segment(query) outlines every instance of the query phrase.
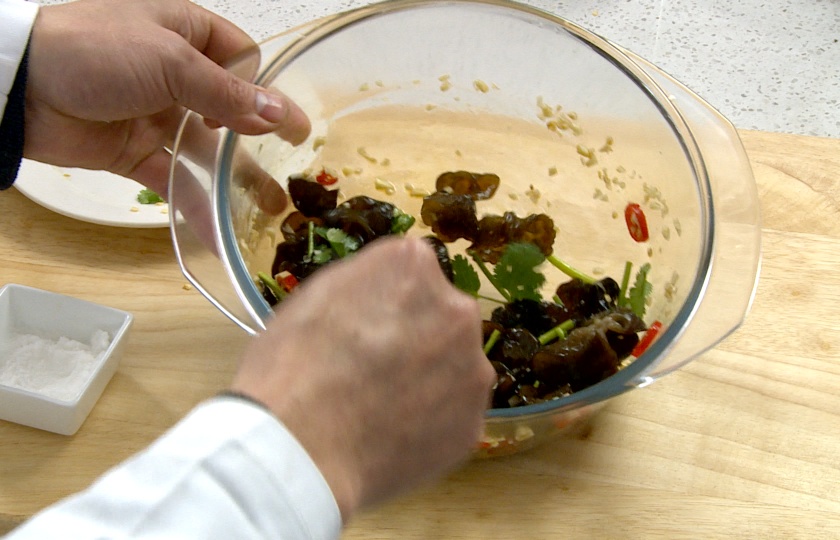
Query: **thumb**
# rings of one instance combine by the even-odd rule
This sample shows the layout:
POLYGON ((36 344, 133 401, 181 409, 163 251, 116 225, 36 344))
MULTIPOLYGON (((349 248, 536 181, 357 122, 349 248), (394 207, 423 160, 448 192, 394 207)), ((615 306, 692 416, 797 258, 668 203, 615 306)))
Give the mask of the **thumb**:
POLYGON ((307 138, 311 130, 310 121, 302 109, 282 92, 253 85, 220 66, 193 48, 189 47, 189 59, 168 76, 172 85, 170 89, 179 104, 201 115, 212 124, 217 123, 237 132, 250 135, 275 132, 282 138, 293 144, 300 144, 307 138))

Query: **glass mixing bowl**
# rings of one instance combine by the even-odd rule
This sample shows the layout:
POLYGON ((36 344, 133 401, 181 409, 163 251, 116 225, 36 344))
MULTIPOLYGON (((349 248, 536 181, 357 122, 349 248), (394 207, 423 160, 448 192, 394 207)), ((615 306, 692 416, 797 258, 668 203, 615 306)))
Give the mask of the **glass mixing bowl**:
MULTIPOLYGON (((657 340, 640 356, 604 381, 557 400, 521 407, 489 410, 480 456, 507 454, 527 449, 567 429, 613 396, 648 384, 714 346, 740 325, 751 304, 759 271, 760 235, 757 195, 750 167, 734 127, 704 101, 647 61, 555 15, 523 5, 495 0, 452 1, 394 0, 327 17, 276 36, 229 64, 231 70, 264 86, 281 90, 302 106, 314 125, 310 139, 295 148, 275 135, 249 136, 207 128, 198 115, 187 113, 175 144, 169 197, 176 254, 187 278, 216 306, 249 333, 258 333, 273 313, 254 281, 257 273, 270 270, 284 215, 272 215, 260 197, 268 187, 286 186, 288 176, 324 167, 336 173, 343 198, 363 193, 418 216, 423 192, 431 192, 438 173, 451 170, 497 173, 502 181, 496 196, 477 205, 480 214, 514 211, 520 216, 540 212, 551 215, 557 229, 554 253, 569 264, 598 277, 611 276, 620 282, 627 260, 637 268, 649 262, 652 288, 644 321, 663 324, 657 340), (631 238, 623 214, 630 203, 639 204, 646 216, 650 238, 642 243, 631 238)), ((546 269, 551 289, 564 279, 546 269)), ((428 234, 429 230, 417 225, 408 234, 428 234)))

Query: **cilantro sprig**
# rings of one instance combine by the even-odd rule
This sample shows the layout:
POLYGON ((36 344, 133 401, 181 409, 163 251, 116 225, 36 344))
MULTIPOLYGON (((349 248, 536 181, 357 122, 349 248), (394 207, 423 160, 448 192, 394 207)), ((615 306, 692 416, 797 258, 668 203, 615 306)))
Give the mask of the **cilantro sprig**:
POLYGON ((596 279, 573 267, 553 255, 549 255, 547 259, 552 265, 573 279, 578 279, 583 282, 589 284, 593 284, 597 282, 596 279))
POLYGON ((141 204, 153 204, 166 202, 159 194, 154 191, 150 189, 142 189, 137 196, 137 201, 141 204))
POLYGON ((326 242, 337 258, 343 258, 361 248, 361 244, 359 239, 346 233, 340 229, 336 228, 314 227, 314 233, 326 242))
POLYGON ((565 321, 559 325, 552 328, 539 336, 538 340, 541 345, 545 345, 555 340, 563 341, 567 335, 575 326, 575 320, 570 319, 565 321))
POLYGON ((651 269, 650 263, 643 264, 639 269, 636 275, 633 286, 629 288, 630 277, 632 273, 633 264, 627 260, 625 267, 617 303, 618 307, 629 307, 638 317, 643 318, 646 312, 647 305, 647 301, 651 294, 653 289, 652 285, 648 280, 648 275, 651 269))
POLYGON ((473 296, 477 296, 480 288, 480 277, 467 258, 459 254, 451 259, 454 279, 454 285, 461 290, 473 296))
POLYGON ((652 292, 653 286, 647 279, 648 274, 651 268, 650 263, 645 263, 640 268, 637 274, 633 287, 630 288, 628 295, 628 302, 631 309, 640 318, 644 317, 646 310, 646 301, 652 292))
POLYGON ((545 260, 545 256, 533 243, 513 243, 508 245, 499 261, 494 268, 492 284, 510 301, 526 299, 539 301, 543 300, 539 291, 546 280, 545 276, 536 270, 545 260))
MULTIPOLYGON (((499 261, 490 269, 487 264, 474 254, 470 254, 474 262, 487 279, 496 289, 506 302, 523 299, 528 299, 540 301, 542 299, 539 290, 545 282, 545 276, 536 269, 545 261, 545 257, 536 246, 530 243, 512 243, 506 247, 499 261)), ((462 290, 474 296, 479 296, 480 280, 478 274, 470 262, 463 255, 458 255, 453 258, 452 262, 455 285, 462 290)))
MULTIPOLYGON (((345 233, 342 229, 316 226, 310 220, 308 227, 306 262, 322 265, 332 260, 343 258, 359 250, 364 245, 358 237, 345 233)), ((415 223, 414 217, 399 210, 395 209, 391 222, 391 234, 405 234, 415 223)))
POLYGON ((416 218, 413 216, 395 208, 391 223, 391 234, 402 234, 406 232, 414 225, 416 218))
MULTIPOLYGON (((543 301, 540 291, 547 279, 537 268, 547 261, 571 277, 590 284, 597 283, 595 279, 570 266, 553 255, 545 257, 536 245, 529 243, 510 243, 505 249, 498 263, 491 267, 474 253, 468 253, 477 267, 503 298, 505 303, 525 299, 543 301)), ((616 302, 619 307, 627 307, 642 319, 645 314, 648 300, 654 288, 647 278, 651 268, 650 262, 642 265, 637 273, 633 286, 629 287, 633 264, 628 261, 625 267, 619 295, 616 302)), ((467 257, 459 254, 451 259, 455 286, 473 296, 495 301, 499 301, 479 294, 481 283, 479 273, 467 257)), ((568 329, 562 328, 555 334, 543 336, 547 340, 562 338, 561 332, 568 329)), ((563 303, 555 296, 554 301, 559 304, 563 303)))
POLYGON ((494 346, 498 341, 501 337, 501 333, 498 329, 494 329, 485 344, 484 343, 483 351, 485 355, 488 355, 494 346))

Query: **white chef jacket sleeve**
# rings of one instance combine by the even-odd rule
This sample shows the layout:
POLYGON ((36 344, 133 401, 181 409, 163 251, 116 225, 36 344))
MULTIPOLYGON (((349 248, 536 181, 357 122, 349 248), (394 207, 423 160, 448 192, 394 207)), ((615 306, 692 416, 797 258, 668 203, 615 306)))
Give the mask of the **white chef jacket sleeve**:
POLYGON ((305 450, 279 421, 262 408, 235 398, 219 397, 202 404, 147 449, 107 473, 86 490, 44 510, 10 533, 8 540, 59 538, 86 539, 298 539, 337 539, 342 525, 339 510, 327 483, 305 450))
POLYGON ((0 0, 0 118, 2 118, 13 83, 21 60, 28 41, 32 26, 38 10, 38 4, 21 0, 0 0))

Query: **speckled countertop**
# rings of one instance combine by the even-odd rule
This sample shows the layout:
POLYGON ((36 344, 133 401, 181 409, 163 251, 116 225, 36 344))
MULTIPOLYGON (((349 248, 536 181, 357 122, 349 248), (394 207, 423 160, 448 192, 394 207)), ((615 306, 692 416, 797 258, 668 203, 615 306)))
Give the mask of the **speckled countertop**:
MULTIPOLYGON (((576 23, 644 57, 675 77, 716 107, 739 128, 834 137, 840 136, 840 0, 743 0, 739 2, 715 0, 531 0, 526 2, 576 23)), ((371 3, 359 0, 309 0, 294 2, 275 0, 198 0, 198 3, 230 18, 257 39, 266 38, 284 27, 296 25, 326 14, 371 3)))
MULTIPOLYGON (((714 0, 527 0, 528 4, 551 12, 578 24, 640 55, 672 75, 712 104, 739 128, 840 138, 840 0, 742 0, 738 2, 714 0)), ((334 12, 362 6, 371 3, 363 0, 305 0, 296 2, 277 0, 196 0, 202 5, 232 20, 256 39, 261 40, 288 28, 334 12)), ((43 0, 44 5, 62 0, 43 0)))

